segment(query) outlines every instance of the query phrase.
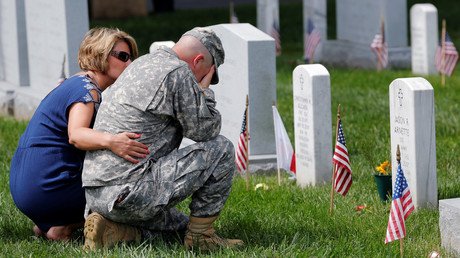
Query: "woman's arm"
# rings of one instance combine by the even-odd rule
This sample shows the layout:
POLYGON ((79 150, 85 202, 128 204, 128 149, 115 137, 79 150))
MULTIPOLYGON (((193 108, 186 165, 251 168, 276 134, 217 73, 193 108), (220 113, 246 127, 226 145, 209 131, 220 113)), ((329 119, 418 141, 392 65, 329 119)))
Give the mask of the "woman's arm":
POLYGON ((72 105, 69 112, 68 129, 69 143, 82 150, 87 150, 108 149, 117 155, 133 163, 138 163, 139 159, 145 158, 149 151, 147 146, 132 139, 138 139, 141 134, 126 132, 113 135, 109 133, 102 132, 89 128, 94 111, 94 102, 84 103, 79 102, 72 105))

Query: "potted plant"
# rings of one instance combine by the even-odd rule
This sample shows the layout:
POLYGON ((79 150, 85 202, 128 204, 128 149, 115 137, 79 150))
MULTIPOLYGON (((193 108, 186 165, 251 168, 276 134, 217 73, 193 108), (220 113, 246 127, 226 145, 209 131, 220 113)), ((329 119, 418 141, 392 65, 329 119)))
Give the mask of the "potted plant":
POLYGON ((378 192, 381 200, 386 201, 390 198, 391 200, 392 190, 392 183, 391 170, 391 166, 390 161, 386 160, 374 169, 377 171, 374 175, 374 179, 376 183, 378 192))

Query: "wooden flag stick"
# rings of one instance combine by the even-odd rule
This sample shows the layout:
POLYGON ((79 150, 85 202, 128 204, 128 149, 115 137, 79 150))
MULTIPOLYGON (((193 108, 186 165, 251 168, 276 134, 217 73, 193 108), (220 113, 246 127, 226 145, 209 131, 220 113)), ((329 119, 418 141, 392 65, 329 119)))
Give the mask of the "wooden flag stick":
MULTIPOLYGON (((330 213, 332 216, 333 212, 334 192, 334 186, 335 172, 335 168, 333 165, 332 171, 331 188, 331 194, 330 209, 330 213)), ((337 116, 336 131, 336 139, 335 143, 337 143, 338 132, 338 128, 340 119, 340 103, 338 106, 337 116)))
MULTIPOLYGON (((278 160, 278 152, 277 154, 277 166, 278 180, 278 184, 280 187, 281 183, 281 177, 280 168, 278 160)), ((276 105, 275 101, 273 101, 272 106, 276 107, 276 105)), ((275 136, 277 132, 276 131, 276 126, 275 129, 275 136)))
POLYGON ((441 48, 441 85, 444 86, 445 84, 445 47, 446 29, 446 20, 444 19, 443 18, 442 23, 441 48))
POLYGON ((400 241, 400 257, 403 258, 404 253, 403 252, 403 246, 404 240, 403 242, 404 238, 401 238, 400 241))
MULTIPOLYGON (((384 33, 384 20, 383 15, 381 15, 380 32, 382 39, 382 48, 385 40, 384 33)), ((379 71, 383 70, 383 61, 381 55, 382 54, 378 55, 377 54, 378 60, 377 70, 379 71)))
POLYGON ((245 142, 248 150, 247 153, 246 172, 246 189, 249 190, 249 185, 250 187, 249 180, 250 182, 249 167, 249 132, 248 127, 249 121, 248 112, 248 108, 249 104, 248 95, 246 95, 246 105, 245 114, 246 118, 245 131, 246 132, 245 137, 245 142))

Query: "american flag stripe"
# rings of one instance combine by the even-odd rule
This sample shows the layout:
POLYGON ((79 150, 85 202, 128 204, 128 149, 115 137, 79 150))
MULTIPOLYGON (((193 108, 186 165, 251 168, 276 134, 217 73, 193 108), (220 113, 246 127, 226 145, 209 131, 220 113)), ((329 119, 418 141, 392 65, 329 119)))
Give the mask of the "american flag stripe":
POLYGON ((247 118, 246 114, 247 112, 247 106, 244 112, 241 131, 239 137, 238 144, 235 151, 235 161, 238 171, 242 172, 246 170, 247 168, 248 159, 248 155, 247 128, 246 129, 247 118))
POLYGON ((344 147, 341 143, 337 143, 333 158, 335 162, 339 163, 347 167, 347 169, 351 171, 350 162, 348 157, 348 153, 345 146, 344 147))
POLYGON ((334 154, 332 159, 334 166, 334 188, 336 191, 344 196, 347 194, 352 184, 352 172, 349 159, 348 153, 345 142, 345 138, 343 132, 341 120, 339 119, 338 123, 337 138, 334 154))
POLYGON ((400 164, 398 164, 397 178, 395 183, 393 196, 387 229, 385 240, 385 243, 404 238, 406 234, 405 221, 414 209, 409 187, 405 178, 400 164))
POLYGON ((386 42, 384 41, 384 37, 380 34, 376 34, 371 44, 371 48, 374 53, 375 53, 382 68, 385 68, 388 64, 388 47, 386 42))
POLYGON ((270 34, 275 40, 275 44, 276 54, 279 55, 281 54, 281 41, 280 37, 279 26, 277 26, 277 23, 273 22, 270 34))
POLYGON ((307 30, 305 35, 304 54, 305 61, 308 61, 313 60, 314 55, 316 47, 320 43, 321 39, 321 37, 320 33, 315 27, 312 20, 309 18, 307 22, 307 30))
POLYGON ((435 62, 437 70, 442 74, 446 75, 451 76, 456 66, 458 59, 459 58, 458 53, 451 39, 447 33, 446 34, 445 40, 444 61, 444 66, 443 68, 442 59, 442 50, 441 46, 438 46, 435 56, 435 62))
POLYGON ((336 174, 338 175, 335 179, 334 185, 337 192, 343 195, 346 195, 351 186, 352 176, 351 178, 351 173, 348 172, 348 171, 341 167, 336 167, 336 174))
POLYGON ((236 160, 237 166, 239 171, 242 171, 246 169, 247 159, 248 159, 247 154, 247 145, 245 141, 245 139, 246 133, 242 133, 240 136, 238 145, 237 147, 238 149, 236 153, 237 161, 236 160))
POLYGON ((402 238, 405 236, 405 223, 404 221, 402 207, 401 202, 398 198, 398 200, 394 202, 392 202, 390 214, 390 219, 392 223, 388 223, 387 233, 387 237, 385 241, 385 243, 402 238))
POLYGON ((410 191, 407 189, 406 189, 403 194, 402 201, 403 199, 403 207, 404 215, 405 213, 404 219, 408 219, 407 218, 412 211, 414 210, 414 206, 410 195, 411 195, 410 191))

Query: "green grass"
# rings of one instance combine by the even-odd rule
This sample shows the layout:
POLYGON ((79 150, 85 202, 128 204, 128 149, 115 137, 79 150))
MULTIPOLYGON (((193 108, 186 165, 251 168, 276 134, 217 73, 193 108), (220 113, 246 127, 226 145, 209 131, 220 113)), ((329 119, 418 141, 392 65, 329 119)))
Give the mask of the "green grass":
MULTIPOLYGON (((374 167, 390 157, 389 108, 388 86, 395 78, 414 77, 408 70, 378 72, 327 67, 331 75, 332 113, 334 118, 338 103, 342 104, 344 128, 353 169, 354 184, 346 198, 336 195, 334 215, 329 215, 330 185, 300 189, 292 182, 287 181, 279 188, 275 176, 255 176, 251 178, 251 185, 262 182, 270 186, 268 191, 246 191, 244 179, 236 177, 231 195, 216 225, 217 230, 224 236, 243 239, 248 245, 240 251, 224 250, 202 256, 226 257, 230 256, 257 257, 397 257, 399 253, 399 242, 384 245, 384 240, 389 211, 389 203, 382 203, 379 199, 372 176, 374 167), (356 205, 366 205, 366 209, 360 213, 355 211, 356 205)), ((158 257, 188 257, 201 256, 185 251, 179 243, 167 244, 162 242, 146 243, 139 246, 122 245, 110 250, 88 253, 81 251, 82 239, 66 243, 55 243, 35 238, 31 230, 33 224, 16 209, 10 196, 8 182, 10 161, 18 141, 27 123, 0 117, 0 242, 1 256, 10 257, 102 257, 158 257)), ((435 90, 436 139, 438 194, 439 199, 460 197, 460 180, 458 176, 460 145, 460 77, 458 68, 452 78, 447 78, 447 86, 441 87, 439 76, 426 77, 435 90)), ((91 26, 115 26, 127 31, 137 39, 142 53, 146 52, 151 42, 162 40, 176 40, 185 31, 192 27, 227 22, 229 10, 223 9, 207 10, 190 10, 139 18, 119 20, 92 21, 91 26)), ((277 91, 279 110, 293 142, 292 72, 302 55, 301 35, 296 32, 301 30, 301 4, 281 5, 281 34, 283 42, 283 55, 277 59, 277 91)), ((441 251, 443 257, 451 257, 440 247, 439 214, 437 210, 420 209, 410 215, 407 221, 407 236, 404 240, 405 257, 425 257, 433 250, 441 251)), ((459 8, 446 5, 451 1, 437 1, 439 16, 445 16, 452 26, 450 32, 456 42, 460 42, 460 30, 454 10, 459 8)), ((237 6, 236 11, 241 21, 255 24, 255 6, 237 6)), ((183 202, 179 207, 187 212, 187 203, 183 202)), ((410 1, 409 6, 416 1, 410 1)))

